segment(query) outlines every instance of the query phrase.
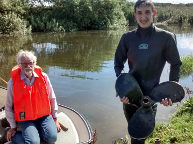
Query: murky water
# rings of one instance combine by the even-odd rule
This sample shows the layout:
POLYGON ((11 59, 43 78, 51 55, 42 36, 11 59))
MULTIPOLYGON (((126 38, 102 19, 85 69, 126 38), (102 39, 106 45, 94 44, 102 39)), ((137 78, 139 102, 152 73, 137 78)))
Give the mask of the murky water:
MULTIPOLYGON (((15 59, 16 53, 21 49, 33 50, 36 54, 38 58, 38 63, 49 76, 57 97, 58 103, 72 107, 85 115, 88 120, 91 124, 93 128, 97 130, 97 144, 111 144, 112 141, 120 137, 124 137, 127 133, 127 124, 122 111, 122 105, 118 98, 115 97, 114 83, 116 78, 114 72, 113 65, 114 53, 121 36, 126 30, 120 31, 95 31, 83 32, 61 33, 60 34, 54 33, 37 33, 29 36, 19 37, 0 37, 0 76, 8 82, 10 75, 10 69, 16 64, 15 59)), ((177 36, 178 46, 181 57, 192 54, 193 50, 193 34, 190 30, 181 32, 179 28, 175 28, 177 36)), ((170 108, 164 108, 160 106, 156 117, 157 121, 167 121, 171 115, 175 110, 175 106, 170 108)), ((180 79, 180 82, 185 86, 192 88, 192 77, 190 76, 180 79)), ((168 74, 169 68, 166 66, 160 81, 164 81, 168 80, 168 74)), ((0 85, 7 86, 1 80, 0 85)), ((125 71, 129 69, 127 67, 125 71)))

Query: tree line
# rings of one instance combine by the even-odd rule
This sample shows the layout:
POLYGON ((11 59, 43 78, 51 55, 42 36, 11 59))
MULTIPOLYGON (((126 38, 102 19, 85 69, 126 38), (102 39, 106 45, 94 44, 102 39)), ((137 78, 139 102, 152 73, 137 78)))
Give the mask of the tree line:
MULTIPOLYGON (((126 0, 68 0, 0 0, 0 34, 8 34, 17 33, 24 34, 34 32, 52 32, 90 30, 95 30, 114 29, 127 26, 128 25, 135 25, 136 23, 133 15, 134 9, 133 10, 134 3, 126 0)), ((192 5, 183 5, 179 7, 186 11, 186 13, 176 13, 176 5, 169 4, 165 6, 158 4, 158 13, 156 19, 159 22, 166 21, 170 24, 175 23, 180 24, 185 23, 193 26, 193 14, 192 5)))

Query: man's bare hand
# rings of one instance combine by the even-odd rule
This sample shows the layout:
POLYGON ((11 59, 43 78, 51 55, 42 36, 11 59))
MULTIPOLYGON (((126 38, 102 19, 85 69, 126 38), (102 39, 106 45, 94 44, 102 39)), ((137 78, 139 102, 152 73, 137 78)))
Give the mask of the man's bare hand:
POLYGON ((120 101, 125 104, 130 104, 129 101, 128 97, 123 96, 125 97, 121 98, 120 97, 120 101))
POLYGON ((170 99, 164 98, 166 99, 161 99, 163 100, 159 103, 162 104, 165 106, 172 106, 172 104, 173 104, 171 99, 170 99))
POLYGON ((60 124, 59 123, 57 119, 54 119, 56 126, 58 132, 62 131, 61 130, 60 124))
POLYGON ((11 141, 11 137, 15 135, 16 131, 16 128, 12 128, 8 130, 6 138, 7 138, 7 141, 11 141))

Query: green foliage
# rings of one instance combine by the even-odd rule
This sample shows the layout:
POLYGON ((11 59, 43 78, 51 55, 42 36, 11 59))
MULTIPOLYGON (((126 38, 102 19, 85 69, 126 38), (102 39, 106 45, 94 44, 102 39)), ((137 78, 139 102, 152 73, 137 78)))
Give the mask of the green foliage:
POLYGON ((175 116, 177 116, 175 117, 181 116, 186 113, 187 114, 189 114, 193 116, 193 98, 191 98, 181 107, 180 107, 178 111, 177 111, 175 116))
POLYGON ((181 71, 181 75, 184 76, 190 75, 193 71, 193 56, 191 55, 184 57, 181 58, 182 62, 181 71))
POLYGON ((34 14, 29 15, 31 14, 28 15, 28 21, 29 23, 32 27, 32 31, 35 32, 51 32, 64 31, 64 29, 55 18, 50 16, 51 15, 51 11, 49 10, 50 9, 46 10, 41 7, 37 7, 30 11, 34 14))
POLYGON ((193 25, 193 16, 189 16, 188 19, 188 23, 191 25, 193 25))
POLYGON ((161 139, 161 143, 168 144, 174 143, 179 144, 188 144, 193 143, 193 126, 192 128, 193 122, 193 102, 193 98, 191 98, 181 107, 180 107, 172 118, 169 123, 157 123, 153 134, 152 135, 148 140, 147 144, 154 144, 154 140, 155 138, 159 138, 161 139))
POLYGON ((54 6, 46 7, 35 7, 31 8, 27 18, 29 22, 32 26, 32 30, 35 31, 60 31, 61 29, 66 31, 83 30, 90 30, 97 29, 95 30, 104 29, 110 29, 117 28, 123 26, 125 26, 126 22, 126 20, 124 16, 124 14, 119 3, 115 0, 64 0, 62 1, 55 1, 54 6), (47 21, 54 21, 51 23, 51 27, 47 28, 47 21))
POLYGON ((180 4, 177 5, 173 4, 156 4, 157 11, 156 20, 158 22, 166 22, 167 24, 184 25, 182 24, 189 25, 193 25, 193 10, 192 5, 188 5, 180 4))
POLYGON ((79 5, 77 8, 77 14, 76 18, 77 16, 76 23, 77 23, 80 30, 88 29, 92 29, 91 28, 93 17, 92 7, 90 2, 88 1, 90 0, 80 0, 79 5))
POLYGON ((124 0, 120 1, 120 4, 122 8, 122 10, 124 13, 124 15, 127 21, 128 21, 128 25, 132 25, 136 24, 135 18, 134 15, 134 3, 130 2, 125 1, 127 0, 124 0))
POLYGON ((5 15, 0 14, 0 33, 3 34, 11 34, 15 33, 14 34, 18 33, 21 34, 25 34, 30 32, 30 28, 26 28, 26 21, 25 21, 20 18, 14 13, 10 13, 5 15))
POLYGON ((113 143, 116 144, 129 144, 129 139, 127 135, 125 139, 123 138, 118 139, 113 143))
MULTIPOLYGON (((68 0, 0 0, 0 14, 2 22, 0 23, 2 24, 0 33, 4 34, 17 33, 23 33, 23 30, 29 32, 30 32, 30 25, 33 32, 49 32, 68 31, 87 30, 91 30, 112 29, 119 28, 128 25, 135 25, 136 21, 133 14, 134 12, 134 3, 126 0, 68 0), (49 6, 45 6, 45 1, 53 5, 49 6), (14 23, 12 28, 9 26, 4 26, 11 23, 14 23), (9 18, 16 18, 13 20, 9 20, 9 18), (16 24, 22 24, 19 26, 16 24), (36 4, 39 3, 39 5, 36 4)), ((177 5, 171 4, 156 4, 158 11, 155 19, 158 23, 184 25, 193 25, 193 5, 189 4, 185 5, 181 4, 177 5)))
POLYGON ((162 22, 167 20, 172 16, 164 11, 160 10, 158 10, 157 17, 156 18, 157 22, 162 22))
POLYGON ((3 13, 10 13, 8 12, 15 13, 21 15, 25 13, 25 12, 24 8, 27 7, 27 4, 23 2, 20 0, 0 0, 0 12, 3 13))
POLYGON ((27 23, 23 18, 23 16, 25 12, 26 5, 20 0, 1 0, 0 3, 0 34, 17 34, 15 33, 24 34, 29 33, 31 31, 30 27, 27 27, 27 23))
POLYGON ((93 15, 94 17, 93 24, 94 22, 93 28, 96 29, 104 29, 120 27, 120 26, 124 25, 126 21, 124 17, 124 13, 123 13, 119 4, 116 0, 110 0, 112 1, 107 0, 101 1, 96 1, 92 0, 93 15))

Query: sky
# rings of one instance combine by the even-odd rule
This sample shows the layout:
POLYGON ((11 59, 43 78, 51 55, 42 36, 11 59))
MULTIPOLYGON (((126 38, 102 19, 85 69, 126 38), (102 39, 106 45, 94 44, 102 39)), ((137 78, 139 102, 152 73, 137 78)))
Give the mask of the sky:
MULTIPOLYGON (((153 2, 164 3, 170 3, 177 4, 182 3, 186 4, 189 3, 193 3, 193 0, 152 0, 153 2)), ((129 0, 132 1, 136 2, 136 0, 129 0)))

